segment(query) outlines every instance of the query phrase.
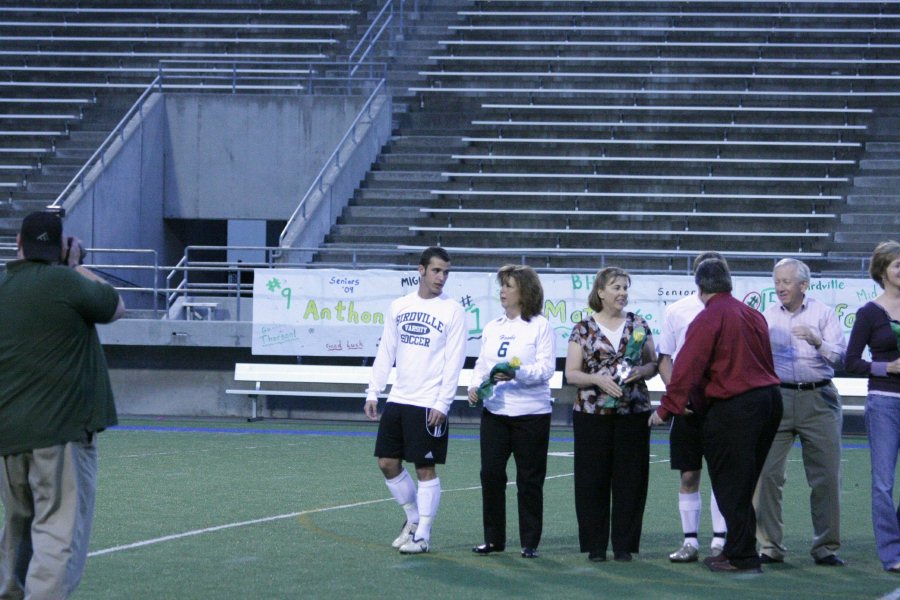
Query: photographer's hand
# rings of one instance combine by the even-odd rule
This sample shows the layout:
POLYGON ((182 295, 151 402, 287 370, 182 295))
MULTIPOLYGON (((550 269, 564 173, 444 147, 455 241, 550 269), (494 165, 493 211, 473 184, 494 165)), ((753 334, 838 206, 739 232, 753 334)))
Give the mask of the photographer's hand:
POLYGON ((77 237, 68 237, 68 246, 65 258, 66 265, 73 268, 83 264, 84 252, 81 242, 77 237))

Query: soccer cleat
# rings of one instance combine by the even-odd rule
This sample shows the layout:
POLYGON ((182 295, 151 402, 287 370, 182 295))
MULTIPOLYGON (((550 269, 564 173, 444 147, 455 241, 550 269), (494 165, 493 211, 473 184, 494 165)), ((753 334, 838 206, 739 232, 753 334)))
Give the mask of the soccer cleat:
POLYGON ((430 549, 429 542, 424 539, 416 539, 414 536, 400 547, 398 551, 402 554, 416 554, 427 553, 430 549))
POLYGON ((689 563, 698 561, 699 557, 699 553, 697 548, 691 544, 686 543, 678 550, 670 554, 669 557, 670 562, 677 563, 689 563))
POLYGON ((398 549, 413 538, 413 536, 417 528, 417 523, 409 523, 407 520, 404 524, 399 535, 392 543, 392 548, 398 549))
POLYGON ((724 547, 720 546, 711 546, 710 551, 710 556, 716 557, 722 554, 724 550, 724 547))

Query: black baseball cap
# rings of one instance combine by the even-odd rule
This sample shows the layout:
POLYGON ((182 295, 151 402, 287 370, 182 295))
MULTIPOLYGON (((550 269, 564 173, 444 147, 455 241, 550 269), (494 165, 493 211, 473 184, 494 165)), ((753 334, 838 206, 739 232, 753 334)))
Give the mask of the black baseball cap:
POLYGON ((28 260, 41 261, 53 264, 58 263, 60 259, 62 243, 62 220, 59 213, 47 211, 38 211, 27 215, 23 221, 20 233, 24 257, 28 260))

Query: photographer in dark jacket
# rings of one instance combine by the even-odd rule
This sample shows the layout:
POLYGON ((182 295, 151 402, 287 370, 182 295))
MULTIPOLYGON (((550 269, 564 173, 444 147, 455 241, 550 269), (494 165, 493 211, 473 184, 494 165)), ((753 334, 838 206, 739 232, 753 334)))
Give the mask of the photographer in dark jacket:
POLYGON ((84 255, 79 239, 63 237, 61 215, 50 212, 35 212, 25 217, 17 240, 19 260, 11 262, 0 276, 0 390, 0 498, 4 507, 3 528, 0 537, 0 598, 67 598, 77 587, 84 569, 93 514, 97 471, 96 434, 117 422, 107 366, 94 324, 111 322, 124 316, 125 306, 115 289, 81 264, 84 255))

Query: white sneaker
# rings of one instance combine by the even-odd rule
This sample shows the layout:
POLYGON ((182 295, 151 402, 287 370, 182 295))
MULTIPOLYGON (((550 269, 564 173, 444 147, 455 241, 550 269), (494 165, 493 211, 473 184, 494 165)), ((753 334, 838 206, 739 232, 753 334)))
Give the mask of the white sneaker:
POLYGON ((392 543, 392 548, 396 549, 400 549, 403 545, 412 540, 414 534, 417 528, 417 523, 411 523, 407 521, 404 524, 399 534, 392 543))
POLYGON ((414 554, 427 553, 430 549, 429 542, 424 539, 417 539, 413 536, 409 541, 404 544, 398 549, 401 554, 414 554))

